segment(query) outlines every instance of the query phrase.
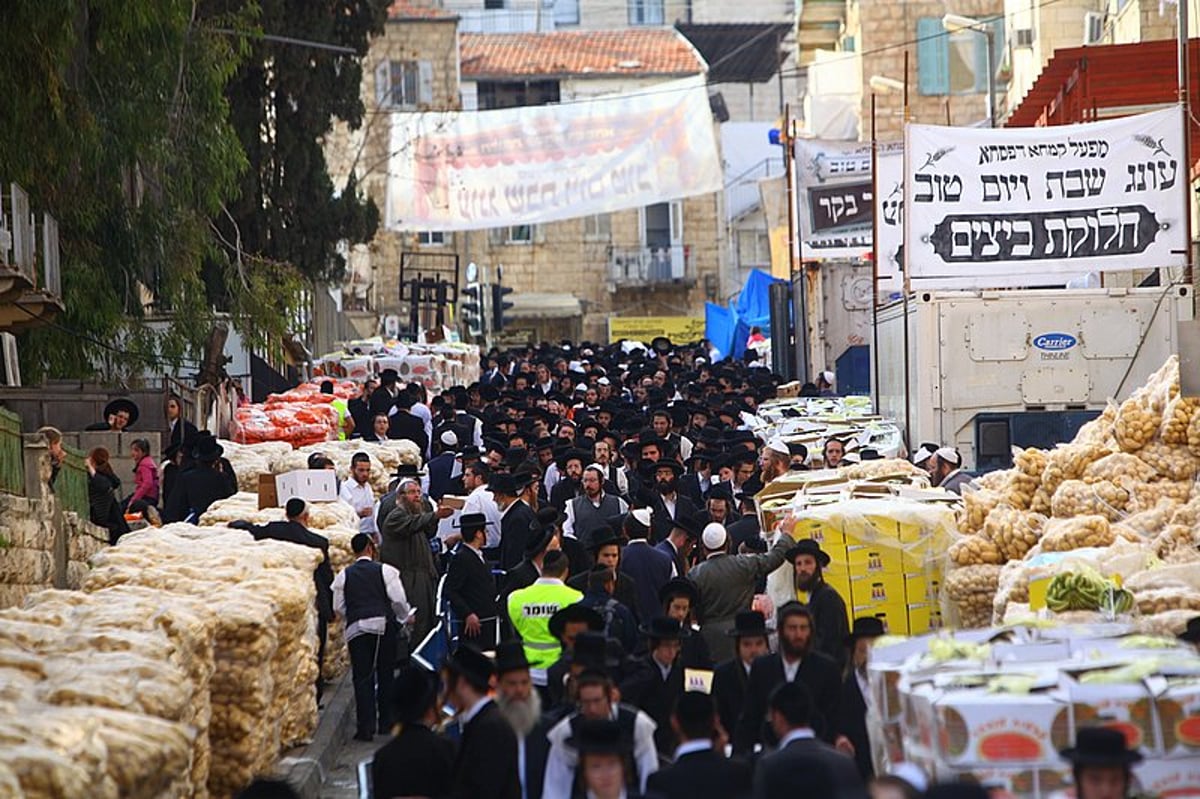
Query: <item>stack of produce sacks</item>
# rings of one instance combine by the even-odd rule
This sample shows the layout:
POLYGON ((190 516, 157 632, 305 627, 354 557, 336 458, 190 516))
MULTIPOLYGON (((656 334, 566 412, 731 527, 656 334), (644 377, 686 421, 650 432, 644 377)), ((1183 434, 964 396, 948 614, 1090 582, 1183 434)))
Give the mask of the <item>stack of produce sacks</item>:
POLYGON ((287 442, 271 441, 255 444, 244 444, 224 440, 220 442, 237 476, 240 492, 257 492, 259 483, 259 475, 284 473, 307 468, 308 458, 312 453, 320 453, 333 461, 338 479, 344 481, 349 479, 351 459, 357 452, 365 452, 370 458, 371 468, 370 483, 377 494, 385 493, 398 466, 402 464, 421 466, 421 453, 416 444, 407 440, 390 440, 382 442, 371 442, 352 439, 343 441, 323 441, 294 449, 287 442))
POLYGON ((254 776, 271 767, 282 745, 306 738, 315 727, 315 590, 312 573, 321 556, 317 550, 277 541, 254 542, 248 533, 222 528, 172 524, 158 530, 131 534, 96 558, 95 567, 84 585, 84 591, 101 593, 116 586, 142 586, 168 594, 204 599, 214 616, 214 671, 210 682, 212 715, 209 732, 213 752, 208 788, 217 797, 234 793, 254 776))
MULTIPOLYGON (((1180 396, 1179 362, 1174 356, 1121 404, 1111 404, 1101 415, 1084 426, 1073 441, 1050 450, 1014 450, 1014 468, 987 474, 964 492, 964 507, 959 519, 960 538, 948 551, 953 569, 946 577, 946 614, 953 625, 980 626, 1021 615, 1028 610, 1030 580, 1051 579, 1063 575, 1055 587, 1054 605, 1073 612, 1158 614, 1182 610, 1200 610, 1200 586, 1167 581, 1162 563, 1200 563, 1200 494, 1193 495, 1200 464, 1200 400, 1180 396), (1099 581, 1123 582, 1134 597, 1094 590, 1099 581), (983 595, 990 589, 995 594, 990 618, 983 611, 983 595), (1108 596, 1103 607, 1079 608, 1101 594, 1108 596)), ((1146 620, 1148 628, 1163 629, 1163 623, 1146 620)))

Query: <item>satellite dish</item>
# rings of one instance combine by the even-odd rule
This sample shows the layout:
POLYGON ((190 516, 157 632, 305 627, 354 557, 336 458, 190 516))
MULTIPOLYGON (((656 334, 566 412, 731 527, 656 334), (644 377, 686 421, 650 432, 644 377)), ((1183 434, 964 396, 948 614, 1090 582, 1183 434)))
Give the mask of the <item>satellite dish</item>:
POLYGON ((465 278, 467 283, 476 282, 478 279, 478 267, 476 263, 472 261, 467 264, 465 272, 465 278))

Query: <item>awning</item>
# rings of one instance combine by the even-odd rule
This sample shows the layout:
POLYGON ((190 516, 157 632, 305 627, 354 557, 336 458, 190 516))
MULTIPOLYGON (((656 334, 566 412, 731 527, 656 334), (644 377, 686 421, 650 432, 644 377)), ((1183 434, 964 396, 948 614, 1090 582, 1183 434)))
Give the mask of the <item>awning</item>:
POLYGON ((505 317, 516 318, 566 318, 581 317, 583 312, 580 300, 573 295, 566 293, 514 292, 505 299, 513 303, 513 307, 505 312, 505 317))
MULTIPOLYGON (((1008 117, 1005 127, 1031 127, 1079 123, 1149 111, 1178 101, 1177 75, 1178 55, 1176 40, 1172 38, 1138 43, 1067 48, 1057 50, 1024 98, 1008 117)), ((1200 96, 1200 40, 1189 40, 1189 62, 1191 101, 1194 109, 1200 96)), ((1193 120, 1189 125, 1192 157, 1200 156, 1200 128, 1193 120)))
POLYGON ((787 54, 783 51, 782 42, 792 29, 789 24, 739 23, 717 24, 693 24, 677 23, 676 28, 701 54, 709 66, 708 78, 711 83, 764 83, 775 77, 787 54))

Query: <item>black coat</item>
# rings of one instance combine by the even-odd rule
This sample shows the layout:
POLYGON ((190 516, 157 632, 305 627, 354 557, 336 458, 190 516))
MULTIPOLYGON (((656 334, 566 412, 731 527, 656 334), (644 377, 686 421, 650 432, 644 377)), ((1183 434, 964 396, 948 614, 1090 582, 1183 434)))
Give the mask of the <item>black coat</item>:
POLYGON ((197 517, 207 511, 210 505, 217 500, 226 498, 235 493, 236 488, 231 488, 225 475, 205 465, 199 465, 179 475, 162 512, 163 522, 180 522, 186 520, 193 512, 197 517))
POLYGON ((749 766, 740 760, 732 760, 712 749, 684 754, 673 764, 650 775, 647 784, 647 794, 664 799, 747 799, 750 795, 752 784, 752 772, 749 766))
POLYGON ((661 756, 671 757, 676 745, 676 737, 670 722, 672 709, 684 690, 684 669, 682 663, 677 659, 664 680, 658 664, 648 655, 638 659, 620 685, 621 700, 637 707, 646 713, 657 725, 654 735, 656 747, 661 756))
POLYGON ((558 717, 544 716, 525 737, 524 755, 525 759, 525 791, 526 799, 541 799, 550 746, 547 736, 548 730, 558 721, 558 717))
POLYGON ((575 483, 565 478, 559 480, 550 491, 549 498, 549 504, 557 508, 560 512, 565 513, 567 503, 579 496, 581 488, 579 483, 575 483))
POLYGON ((651 528, 651 539, 656 542, 664 540, 673 528, 673 519, 697 515, 700 509, 692 500, 677 491, 676 498, 676 512, 674 517, 669 516, 666 506, 661 496, 656 494, 652 507, 653 513, 651 528))
POLYGON ((316 601, 320 619, 327 622, 332 620, 334 613, 332 592, 333 574, 329 558, 329 542, 325 537, 310 531, 298 522, 288 521, 275 521, 262 526, 254 526, 251 531, 256 540, 271 539, 312 547, 322 552, 322 561, 314 571, 314 580, 317 592, 316 601))
POLYGON ((490 567, 479 555, 462 543, 456 550, 448 568, 444 589, 445 595, 458 619, 462 620, 472 613, 478 616, 481 620, 497 617, 499 613, 495 583, 490 567))
MULTIPOLYGON (((697 507, 701 508, 705 506, 707 501, 707 493, 701 490, 700 476, 694 473, 687 473, 680 477, 677 490, 678 494, 687 498, 697 507)), ((709 487, 711 491, 711 483, 709 487)))
POLYGON ((588 573, 594 564, 594 560, 592 556, 579 540, 573 537, 563 535, 560 539, 560 544, 563 552, 567 555, 570 575, 576 576, 588 573))
MULTIPOLYGON (((618 571, 616 587, 613 594, 614 598, 632 612, 636 619, 637 592, 635 581, 628 575, 618 571)), ((585 594, 589 593, 588 582, 592 572, 588 571, 580 574, 573 574, 567 582, 568 586, 585 594)))
POLYGON ((851 671, 844 679, 841 699, 838 732, 849 740, 855 748, 855 761, 860 775, 865 782, 874 776, 869 736, 866 721, 867 706, 855 674, 851 671))
POLYGON ((735 731, 744 706, 748 677, 740 658, 736 656, 717 665, 714 671, 712 691, 720 721, 727 734, 732 737, 735 731))
POLYGON ((643 541, 642 543, 631 543, 623 551, 619 567, 620 574, 628 574, 634 581, 638 600, 632 608, 643 624, 662 615, 662 608, 658 598, 658 592, 671 578, 672 555, 656 548, 643 541))
MULTIPOLYGON (((772 691, 785 681, 786 674, 781 653, 775 653, 760 657, 753 662, 748 680, 744 707, 733 737, 734 753, 748 755, 756 743, 775 744, 774 736, 767 721, 769 697, 772 691)), ((795 678, 809 689, 814 705, 812 725, 818 736, 832 744, 836 738, 836 727, 840 714, 841 679, 839 670, 831 659, 819 652, 810 652, 801 662, 795 678)))
POLYGON ((754 777, 754 799, 865 799, 867 793, 852 759, 823 742, 815 739, 801 739, 792 742, 782 749, 764 756, 757 764, 754 777))
POLYGON ((669 540, 664 540, 655 545, 656 549, 670 556, 675 567, 675 572, 678 577, 685 577, 688 567, 687 560, 682 552, 676 548, 674 544, 669 540))
POLYGON ((404 410, 399 410, 390 417, 388 434, 390 439, 411 441, 416 444, 423 456, 428 451, 429 441, 425 431, 423 420, 409 412, 404 410))
POLYGON ((810 595, 808 605, 812 613, 815 639, 814 646, 816 650, 829 656, 837 665, 840 671, 844 666, 846 654, 844 642, 850 631, 848 618, 845 602, 835 589, 823 582, 820 587, 810 595))
POLYGON ((520 799, 521 793, 518 770, 518 742, 514 731, 495 703, 489 701, 463 729, 457 758, 454 765, 454 778, 449 796, 453 799, 520 799))
POLYGON ((428 496, 440 502, 443 496, 450 492, 451 482, 451 476, 455 463, 455 455, 451 452, 444 452, 430 459, 427 465, 429 479, 428 496))
POLYGON ((451 789, 455 759, 455 747, 452 742, 417 724, 405 724, 400 732, 375 753, 371 766, 373 795, 382 799, 405 796, 437 797, 446 795, 451 789))
POLYGON ((194 424, 186 420, 181 418, 177 422, 173 428, 169 428, 169 432, 166 440, 163 444, 164 449, 174 444, 178 444, 185 448, 189 448, 199 432, 194 424))
POLYGON ((506 570, 516 567, 523 560, 526 546, 531 536, 530 527, 537 520, 534 511, 523 500, 518 500, 502 514, 501 523, 500 560, 502 568, 506 570))
POLYGON ((756 514, 750 513, 740 517, 735 521, 727 525, 727 530, 731 543, 731 551, 737 553, 741 544, 761 537, 761 526, 756 514))

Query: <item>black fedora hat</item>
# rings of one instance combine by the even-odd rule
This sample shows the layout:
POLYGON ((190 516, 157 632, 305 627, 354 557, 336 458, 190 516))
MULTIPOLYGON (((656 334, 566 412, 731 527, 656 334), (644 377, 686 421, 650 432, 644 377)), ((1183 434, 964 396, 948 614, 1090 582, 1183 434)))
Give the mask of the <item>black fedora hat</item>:
POLYGON ((456 522, 451 525, 455 528, 460 528, 465 531, 470 530, 477 530, 484 529, 490 522, 484 513, 469 513, 461 514, 456 522))
POLYGON ((139 418, 140 412, 138 406, 130 398, 118 398, 109 402, 105 407, 103 414, 106 422, 109 416, 123 410, 129 415, 129 420, 125 429, 131 428, 139 418))
POLYGON ((530 532, 538 532, 547 529, 554 533, 555 528, 563 522, 566 518, 553 506, 543 506, 536 511, 534 520, 530 524, 530 532))
POLYGON ((801 539, 796 544, 787 551, 786 556, 787 561, 794 562, 796 557, 803 555, 809 555, 814 557, 822 568, 828 566, 831 560, 829 555, 822 550, 818 542, 812 539, 801 539))
MULTIPOLYGON (((589 549, 594 553, 598 552, 603 547, 613 545, 621 546, 623 542, 614 530, 612 521, 607 521, 598 526, 593 528, 592 534, 592 538, 589 549)), ((618 526, 624 522, 618 521, 618 526)))
POLYGON ((619 722, 609 719, 601 719, 581 718, 573 727, 571 736, 566 739, 566 745, 573 747, 579 754, 598 754, 621 755, 626 753, 627 746, 624 740, 619 722))
POLYGON ((1196 616, 1188 620, 1185 630, 1176 637, 1180 640, 1194 644, 1200 643, 1200 616, 1196 616))
POLYGON ((501 641, 496 647, 495 668, 498 676, 512 671, 527 670, 531 667, 526 655, 523 643, 519 640, 514 640, 501 641))
POLYGON ((597 611, 591 608, 577 604, 573 604, 562 608, 551 616, 548 626, 550 634, 556 638, 560 638, 567 624, 575 622, 583 622, 587 624, 589 630, 596 632, 604 630, 604 621, 597 611))
POLYGON ((669 338, 662 336, 658 336, 653 338, 650 344, 651 348, 656 352, 662 354, 667 354, 672 350, 673 346, 669 338))
POLYGON ((663 585, 659 591, 658 596, 660 603, 665 604, 672 598, 679 596, 685 596, 689 598, 693 607, 695 606, 698 600, 698 592, 695 584, 688 580, 683 578, 673 578, 663 585))
POLYGON ((217 461, 222 457, 224 450, 215 437, 210 434, 197 436, 192 454, 194 459, 203 463, 211 463, 217 461))
POLYGON ((650 619, 650 623, 639 628, 639 632, 650 639, 659 640, 678 640, 690 636, 690 631, 683 627, 678 620, 665 617, 650 619))
POLYGON ((417 465, 408 463, 399 463, 393 475, 396 478, 411 478, 415 479, 420 477, 424 473, 417 465))
POLYGON ((603 632, 589 630, 580 633, 575 639, 574 650, 571 660, 572 664, 585 669, 604 671, 618 667, 621 662, 621 657, 610 648, 610 642, 616 639, 608 639, 603 632))
POLYGON ((676 477, 681 476, 685 471, 685 467, 676 460, 663 458, 653 464, 653 472, 656 473, 660 469, 668 468, 672 470, 676 477))
POLYGON ((734 501, 733 491, 727 485, 722 483, 711 487, 707 494, 707 500, 717 499, 726 501, 732 505, 734 501))
POLYGON ((727 631, 727 635, 735 638, 767 636, 766 620, 762 614, 756 611, 751 610, 738 612, 735 618, 735 626, 727 631))
POLYGON ((524 550, 524 556, 528 559, 533 559, 547 550, 556 533, 554 524, 542 525, 536 521, 530 524, 531 534, 526 543, 524 550))
POLYGON ((702 533, 703 525, 699 515, 682 514, 672 522, 672 528, 682 529, 690 539, 699 539, 702 533))
POLYGON ((882 619, 872 616, 854 618, 851 632, 845 637, 844 644, 852 647, 859 638, 879 638, 887 633, 882 619))
POLYGON ((1074 766, 1129 766, 1142 760, 1143 756, 1135 749, 1127 749, 1125 735, 1117 729, 1098 727, 1081 727, 1076 734, 1075 746, 1061 750, 1060 755, 1074 766))
POLYGON ((463 643, 443 661, 444 665, 451 673, 465 676, 477 684, 486 685, 491 677, 495 674, 495 665, 491 659, 480 650, 469 644, 463 643))
POLYGON ((393 704, 397 721, 404 724, 414 723, 423 719, 427 710, 435 703, 438 690, 438 679, 436 674, 417 665, 400 670, 393 684, 393 704))
POLYGON ((591 459, 591 453, 581 448, 568 448, 560 455, 556 456, 556 464, 560 472, 565 472, 567 462, 571 460, 578 460, 583 465, 587 465, 591 459))
POLYGON ((493 473, 489 478, 488 489, 494 493, 499 493, 511 496, 518 496, 529 484, 528 475, 520 475, 512 473, 493 473))

